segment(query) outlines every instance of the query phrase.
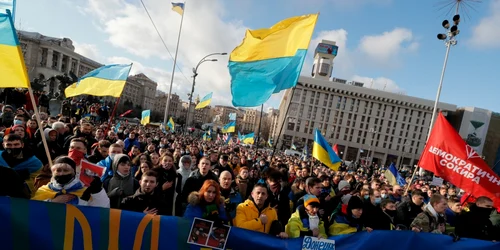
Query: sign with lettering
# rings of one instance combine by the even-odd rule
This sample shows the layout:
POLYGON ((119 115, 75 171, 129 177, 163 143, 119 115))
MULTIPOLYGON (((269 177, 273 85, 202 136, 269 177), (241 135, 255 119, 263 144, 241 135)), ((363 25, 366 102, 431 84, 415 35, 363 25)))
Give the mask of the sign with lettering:
POLYGON ((323 239, 314 237, 306 236, 303 241, 302 246, 302 250, 335 250, 335 240, 323 239))

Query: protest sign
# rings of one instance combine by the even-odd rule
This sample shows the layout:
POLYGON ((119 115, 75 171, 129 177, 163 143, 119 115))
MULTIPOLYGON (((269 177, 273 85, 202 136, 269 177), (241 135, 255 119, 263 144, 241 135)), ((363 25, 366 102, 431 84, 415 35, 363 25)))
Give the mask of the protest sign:
POLYGON ((86 161, 82 161, 81 165, 80 176, 80 180, 84 185, 88 187, 94 178, 94 176, 96 176, 100 178, 103 176, 106 169, 103 167, 86 161))
POLYGON ((305 236, 302 245, 302 250, 335 250, 335 240, 324 239, 320 238, 305 236))

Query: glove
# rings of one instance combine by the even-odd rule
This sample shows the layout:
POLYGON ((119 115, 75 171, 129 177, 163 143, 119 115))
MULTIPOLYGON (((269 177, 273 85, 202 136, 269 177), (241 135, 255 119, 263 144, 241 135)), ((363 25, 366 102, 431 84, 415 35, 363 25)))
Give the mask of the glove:
POLYGON ((91 194, 95 194, 101 191, 102 189, 102 183, 99 177, 95 176, 89 187, 85 190, 80 198, 81 199, 85 201, 87 201, 90 199, 91 195, 91 194))

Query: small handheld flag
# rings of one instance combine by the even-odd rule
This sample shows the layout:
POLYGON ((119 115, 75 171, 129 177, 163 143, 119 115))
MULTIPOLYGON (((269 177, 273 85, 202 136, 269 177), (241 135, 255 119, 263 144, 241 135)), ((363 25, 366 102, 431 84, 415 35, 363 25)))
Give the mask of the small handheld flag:
POLYGON ((150 123, 150 119, 151 111, 149 110, 145 110, 143 111, 142 112, 141 124, 143 125, 146 125, 150 123))
POLYGON ((318 129, 315 129, 315 134, 313 148, 313 157, 315 158, 327 166, 331 169, 337 171, 341 164, 341 161, 337 154, 336 154, 330 146, 325 138, 323 137, 318 129))

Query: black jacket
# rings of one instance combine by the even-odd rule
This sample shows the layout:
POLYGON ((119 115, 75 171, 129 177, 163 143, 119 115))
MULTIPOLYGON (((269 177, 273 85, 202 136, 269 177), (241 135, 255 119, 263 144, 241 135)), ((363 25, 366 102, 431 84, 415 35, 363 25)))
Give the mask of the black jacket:
POLYGON ((409 228, 410 228, 410 225, 417 216, 419 213, 423 212, 422 206, 418 206, 411 201, 410 199, 399 204, 397 208, 397 221, 409 228))
POLYGON ((119 209, 143 213, 142 212, 147 209, 157 209, 157 215, 168 215, 168 211, 172 209, 164 199, 160 193, 156 191, 150 194, 143 193, 140 188, 139 188, 134 195, 127 197, 123 199, 119 209))
POLYGON ((476 205, 472 205, 469 212, 464 211, 458 216, 455 229, 455 233, 460 237, 477 239, 484 240, 500 240, 500 233, 498 229, 494 227, 490 219, 490 216, 492 211, 484 208, 477 207, 476 205))
POLYGON ((191 175, 186 181, 183 188, 180 198, 182 203, 188 203, 187 199, 190 193, 194 191, 199 191, 203 185, 203 183, 207 180, 213 180, 217 182, 218 182, 218 178, 211 170, 207 175, 203 176, 201 175, 199 169, 194 172, 191 175))

